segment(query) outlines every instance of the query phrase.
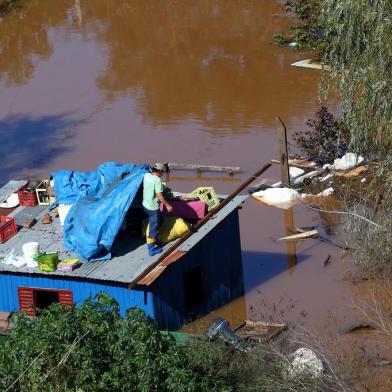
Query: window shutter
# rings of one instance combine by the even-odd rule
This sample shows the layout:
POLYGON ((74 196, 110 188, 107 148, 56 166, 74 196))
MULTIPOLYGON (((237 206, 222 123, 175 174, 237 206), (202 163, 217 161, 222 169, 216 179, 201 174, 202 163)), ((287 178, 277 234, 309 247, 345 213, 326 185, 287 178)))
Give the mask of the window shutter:
POLYGON ((33 309, 34 303, 34 292, 32 288, 20 287, 18 287, 19 308, 21 311, 25 311, 29 316, 35 316, 36 314, 35 310, 33 309))
POLYGON ((66 290, 58 290, 59 299, 59 303, 72 306, 73 304, 73 295, 72 291, 66 290))

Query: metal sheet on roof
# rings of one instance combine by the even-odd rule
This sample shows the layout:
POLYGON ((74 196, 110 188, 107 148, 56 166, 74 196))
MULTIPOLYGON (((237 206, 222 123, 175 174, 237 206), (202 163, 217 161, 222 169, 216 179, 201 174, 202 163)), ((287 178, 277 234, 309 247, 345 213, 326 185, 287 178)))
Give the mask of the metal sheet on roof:
MULTIPOLYGON (((38 268, 16 267, 0 262, 0 272, 50 276, 59 278, 84 279, 98 281, 104 281, 117 282, 126 284, 133 281, 158 259, 159 255, 151 257, 147 254, 147 249, 142 239, 132 238, 129 242, 125 242, 113 249, 113 259, 106 261, 86 262, 74 271, 41 272, 38 268)), ((16 222, 21 225, 28 219, 37 218, 37 223, 30 229, 21 229, 18 234, 9 239, 6 243, 0 245, 0 255, 5 255, 13 249, 16 255, 22 255, 22 245, 27 242, 35 241, 39 242, 41 252, 59 251, 60 260, 77 257, 63 247, 63 231, 58 217, 52 211, 53 222, 48 225, 44 225, 41 220, 48 208, 38 207, 22 207, 15 215, 16 222)), ((249 196, 237 196, 203 226, 178 248, 179 250, 188 251, 200 241, 228 215, 238 207, 249 196)), ((164 250, 170 247, 170 243, 165 245, 164 250)))
POLYGON ((15 181, 17 180, 11 180, 1 188, 0 189, 0 203, 2 203, 7 200, 8 197, 13 193, 14 193, 21 187, 27 183, 27 181, 23 180, 15 181))

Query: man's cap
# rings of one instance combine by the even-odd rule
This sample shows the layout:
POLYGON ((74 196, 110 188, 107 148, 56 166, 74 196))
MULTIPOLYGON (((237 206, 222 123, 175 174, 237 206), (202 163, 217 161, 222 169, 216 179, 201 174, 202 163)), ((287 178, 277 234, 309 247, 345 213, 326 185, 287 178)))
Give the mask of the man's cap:
POLYGON ((160 162, 156 162, 152 167, 152 169, 158 170, 159 171, 166 172, 166 166, 165 164, 160 162))

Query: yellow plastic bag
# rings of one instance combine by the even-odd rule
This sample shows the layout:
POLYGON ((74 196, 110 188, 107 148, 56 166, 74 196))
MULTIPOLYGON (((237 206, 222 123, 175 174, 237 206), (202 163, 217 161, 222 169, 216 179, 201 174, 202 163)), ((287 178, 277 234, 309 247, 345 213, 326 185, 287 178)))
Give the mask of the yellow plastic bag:
MULTIPOLYGON (((184 220, 183 218, 166 215, 164 214, 162 224, 159 229, 158 240, 163 244, 174 240, 181 237, 186 234, 190 231, 191 225, 184 220)), ((148 219, 144 219, 142 223, 142 235, 148 237, 149 230, 148 219)))

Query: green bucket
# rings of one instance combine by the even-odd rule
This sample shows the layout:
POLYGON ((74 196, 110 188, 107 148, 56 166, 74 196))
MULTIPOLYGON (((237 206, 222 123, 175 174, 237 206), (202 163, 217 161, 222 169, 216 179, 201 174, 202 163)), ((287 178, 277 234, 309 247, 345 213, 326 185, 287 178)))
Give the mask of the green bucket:
POLYGON ((39 254, 38 259, 38 266, 41 271, 48 272, 52 272, 57 270, 57 265, 59 261, 58 252, 46 252, 48 253, 43 253, 39 254))

